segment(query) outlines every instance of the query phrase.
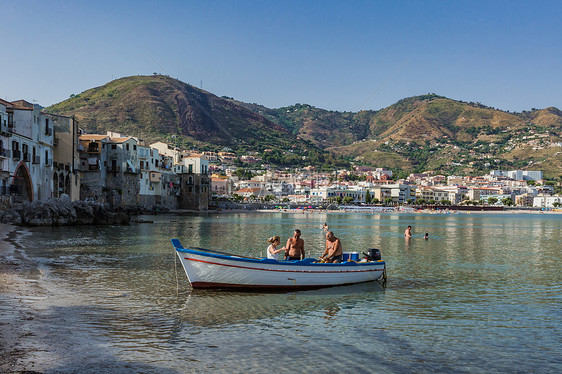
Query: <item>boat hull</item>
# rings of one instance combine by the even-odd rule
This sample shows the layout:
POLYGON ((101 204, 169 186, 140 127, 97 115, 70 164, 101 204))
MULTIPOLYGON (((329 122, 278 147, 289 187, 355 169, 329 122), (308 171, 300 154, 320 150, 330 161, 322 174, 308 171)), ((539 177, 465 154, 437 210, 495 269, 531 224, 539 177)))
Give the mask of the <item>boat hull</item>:
POLYGON ((313 259, 307 259, 300 261, 278 261, 267 259, 259 259, 224 255, 176 246, 176 252, 193 288, 254 289, 284 290, 289 289, 309 289, 341 285, 346 285, 377 280, 383 276, 385 269, 384 261, 363 263, 349 262, 338 264, 327 264, 315 263, 313 259))

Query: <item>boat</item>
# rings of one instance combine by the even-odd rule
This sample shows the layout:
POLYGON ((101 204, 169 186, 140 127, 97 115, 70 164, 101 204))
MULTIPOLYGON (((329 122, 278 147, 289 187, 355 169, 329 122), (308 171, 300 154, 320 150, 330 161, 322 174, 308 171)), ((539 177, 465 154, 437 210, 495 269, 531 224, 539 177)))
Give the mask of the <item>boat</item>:
POLYGON ((364 262, 348 261, 340 263, 322 263, 312 258, 306 258, 302 260, 290 261, 242 256, 234 254, 193 247, 184 248, 178 239, 171 239, 172 243, 185 271, 191 285, 195 289, 213 288, 220 289, 255 290, 276 290, 315 289, 325 287, 347 285, 378 280, 386 278, 386 265, 384 261, 379 260, 364 262))

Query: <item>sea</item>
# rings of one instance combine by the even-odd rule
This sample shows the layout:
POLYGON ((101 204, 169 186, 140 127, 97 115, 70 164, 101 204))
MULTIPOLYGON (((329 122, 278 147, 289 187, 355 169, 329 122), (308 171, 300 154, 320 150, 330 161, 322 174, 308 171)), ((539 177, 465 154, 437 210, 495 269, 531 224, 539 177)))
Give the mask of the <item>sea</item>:
POLYGON ((39 269, 38 286, 45 290, 42 296, 24 300, 38 311, 33 323, 33 369, 40 372, 117 373, 509 373, 562 373, 562 214, 543 214, 299 213, 272 212, 142 216, 146 222, 122 226, 40 227, 22 233, 23 252, 39 269), (176 237, 184 245, 231 252, 243 255, 264 256, 269 236, 280 235, 283 243, 297 229, 301 229, 307 257, 319 257, 324 247, 324 222, 342 242, 345 251, 363 252, 378 247, 387 265, 387 283, 374 282, 308 291, 277 293, 192 290, 169 240, 176 237), (414 237, 405 239, 404 230, 411 224, 414 237))

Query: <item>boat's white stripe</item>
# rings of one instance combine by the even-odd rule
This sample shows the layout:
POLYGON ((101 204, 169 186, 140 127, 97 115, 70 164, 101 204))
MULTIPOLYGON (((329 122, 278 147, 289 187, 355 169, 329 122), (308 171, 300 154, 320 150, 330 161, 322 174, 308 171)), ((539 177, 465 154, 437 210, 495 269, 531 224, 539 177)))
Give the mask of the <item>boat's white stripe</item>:
POLYGON ((344 270, 326 271, 304 270, 296 270, 274 269, 263 268, 249 267, 229 264, 213 262, 192 258, 184 257, 185 260, 193 261, 215 265, 231 267, 246 269, 266 271, 280 272, 303 273, 354 273, 367 272, 378 271, 382 271, 384 268, 378 268, 359 270, 344 270))

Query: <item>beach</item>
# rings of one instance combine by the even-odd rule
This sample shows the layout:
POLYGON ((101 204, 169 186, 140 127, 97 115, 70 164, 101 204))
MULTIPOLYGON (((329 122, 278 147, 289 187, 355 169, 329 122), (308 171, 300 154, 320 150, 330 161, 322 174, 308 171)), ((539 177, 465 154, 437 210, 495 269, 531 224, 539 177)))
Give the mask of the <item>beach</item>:
POLYGON ((31 323, 35 318, 36 312, 29 300, 42 296, 42 291, 37 282, 40 276, 39 272, 33 262, 27 259, 21 250, 19 242, 22 234, 21 229, 11 225, 0 224, 0 346, 0 372, 33 371, 34 363, 25 361, 32 349, 29 340, 33 333, 30 327, 31 323))

